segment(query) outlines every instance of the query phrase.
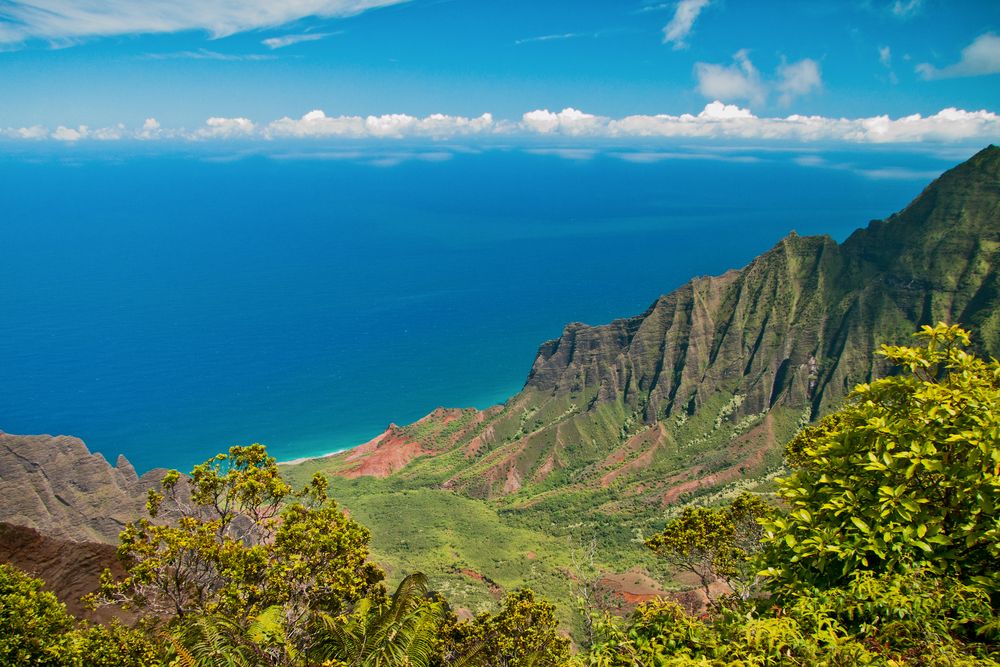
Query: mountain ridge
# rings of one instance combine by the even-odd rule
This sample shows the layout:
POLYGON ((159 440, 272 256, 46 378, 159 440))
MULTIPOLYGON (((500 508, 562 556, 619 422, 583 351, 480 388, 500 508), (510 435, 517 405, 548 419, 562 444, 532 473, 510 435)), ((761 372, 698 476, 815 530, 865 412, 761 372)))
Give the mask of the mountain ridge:
MULTIPOLYGON (((1000 148, 991 145, 929 184, 904 210, 857 230, 840 245, 827 236, 799 236, 793 232, 744 267, 716 276, 701 276, 656 299, 644 313, 601 325, 567 324, 559 337, 541 344, 523 389, 489 417, 480 412, 470 436, 446 442, 435 435, 433 412, 411 428, 395 427, 395 438, 420 440, 421 454, 391 474, 403 474, 426 457, 440 457, 456 446, 466 455, 452 461, 440 485, 476 497, 501 497, 519 493, 526 485, 540 491, 552 475, 573 483, 600 469, 599 486, 610 480, 642 477, 641 459, 661 473, 672 472, 654 464, 662 450, 683 448, 690 440, 709 439, 724 448, 761 437, 772 451, 800 425, 833 409, 854 386, 887 371, 877 354, 880 343, 903 342, 918 326, 944 320, 972 327, 983 352, 1000 354, 1000 283, 995 268, 1000 258, 1000 148), (698 433, 691 433, 686 423, 708 411, 713 419, 698 433)), ((762 473, 761 464, 775 465, 775 456, 762 457, 757 446, 706 467, 724 465, 713 479, 731 481, 740 467, 762 473)), ((328 470, 338 472, 338 456, 333 456, 328 470)), ((698 470, 697 461, 673 471, 698 470)))
POLYGON ((99 453, 91 453, 81 439, 68 436, 33 435, 14 435, 0 431, 0 499, 0 521, 35 529, 50 537, 69 541, 115 543, 124 524, 137 518, 144 512, 147 489, 157 486, 165 473, 165 469, 153 469, 140 477, 124 456, 120 454, 114 467, 99 453))

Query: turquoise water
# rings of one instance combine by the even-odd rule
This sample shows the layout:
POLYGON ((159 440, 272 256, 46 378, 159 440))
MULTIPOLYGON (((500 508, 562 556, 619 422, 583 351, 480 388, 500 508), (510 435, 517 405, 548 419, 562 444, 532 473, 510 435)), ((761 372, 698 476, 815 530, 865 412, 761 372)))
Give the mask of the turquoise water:
POLYGON ((392 422, 408 423, 440 405, 487 407, 520 389, 540 342, 558 335, 566 321, 597 323, 640 312, 656 297, 692 277, 741 266, 792 229, 844 238, 852 229, 900 208, 955 159, 873 152, 824 157, 826 168, 798 153, 743 153, 741 161, 712 158, 624 160, 609 153, 560 155, 516 150, 459 151, 446 147, 425 155, 399 154, 372 160, 360 155, 241 157, 173 153, 118 155, 55 152, 0 157, 0 250, 0 428, 9 432, 74 434, 111 459, 123 452, 141 470, 156 466, 187 467, 233 444, 263 441, 280 460, 319 454, 361 443, 392 422))

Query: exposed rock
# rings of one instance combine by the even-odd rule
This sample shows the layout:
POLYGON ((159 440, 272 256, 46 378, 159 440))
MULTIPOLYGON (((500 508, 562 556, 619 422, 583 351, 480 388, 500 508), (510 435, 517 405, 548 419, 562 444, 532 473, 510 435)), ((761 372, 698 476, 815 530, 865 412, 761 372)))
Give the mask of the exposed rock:
POLYGON ((153 470, 138 478, 135 470, 123 456, 118 458, 117 466, 113 467, 99 454, 91 453, 80 439, 64 436, 21 436, 0 432, 0 521, 31 527, 49 536, 61 539, 100 542, 114 545, 124 524, 143 516, 147 490, 159 484, 165 471, 153 470))
POLYGON ((390 424, 386 431, 368 442, 350 450, 344 456, 344 462, 350 465, 339 474, 345 477, 370 476, 383 478, 402 468, 415 458, 426 453, 418 442, 409 438, 401 428, 394 424, 390 424))

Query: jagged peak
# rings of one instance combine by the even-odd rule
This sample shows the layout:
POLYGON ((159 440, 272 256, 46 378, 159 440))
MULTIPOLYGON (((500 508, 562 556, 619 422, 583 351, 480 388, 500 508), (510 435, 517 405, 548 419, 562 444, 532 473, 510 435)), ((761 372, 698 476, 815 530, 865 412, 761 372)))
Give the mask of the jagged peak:
POLYGON ((960 164, 946 171, 924 188, 922 192, 902 210, 883 220, 873 220, 864 228, 856 230, 843 245, 862 249, 863 253, 900 254, 908 247, 920 245, 926 237, 941 233, 953 235, 957 232, 980 233, 985 229, 997 227, 997 220, 990 212, 989 208, 1000 194, 1000 147, 991 144, 960 164), (975 211, 981 215, 957 214, 958 209, 965 211, 975 211))

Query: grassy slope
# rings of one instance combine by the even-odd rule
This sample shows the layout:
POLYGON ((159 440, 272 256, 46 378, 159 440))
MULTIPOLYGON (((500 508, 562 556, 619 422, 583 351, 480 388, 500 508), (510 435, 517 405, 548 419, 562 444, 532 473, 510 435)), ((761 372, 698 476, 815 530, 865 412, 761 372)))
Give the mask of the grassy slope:
MULTIPOLYGON (((730 465, 726 446, 752 426, 746 419, 736 425, 718 417, 731 408, 720 396, 711 407, 684 421, 676 420, 667 427, 669 439, 685 446, 669 445, 648 467, 605 488, 594 484, 596 473, 557 472, 511 495, 486 499, 472 498, 440 487, 456 469, 468 465, 459 449, 434 457, 420 457, 402 471, 385 479, 331 477, 331 493, 353 516, 372 531, 372 557, 385 567, 392 584, 415 570, 428 574, 434 588, 444 593, 454 606, 477 612, 492 608, 501 592, 528 585, 557 604, 566 627, 576 627, 574 578, 595 576, 597 571, 621 573, 638 567, 668 588, 676 587, 669 572, 642 545, 644 538, 661 529, 668 518, 688 502, 720 502, 740 489, 767 490, 767 474, 742 480, 721 493, 713 485, 684 495, 670 508, 642 494, 641 488, 697 464, 710 471, 730 465), (592 543, 596 543, 594 570, 584 564, 583 552, 592 543)), ((283 469, 287 478, 298 487, 318 471, 328 475, 342 466, 337 459, 317 459, 283 469)), ((782 431, 791 432, 798 424, 801 416, 785 411, 782 431)), ((781 461, 773 451, 761 469, 773 470, 781 461)), ((420 435, 434 437, 426 423, 419 425, 420 435)))

